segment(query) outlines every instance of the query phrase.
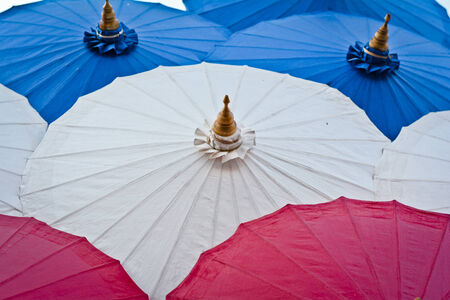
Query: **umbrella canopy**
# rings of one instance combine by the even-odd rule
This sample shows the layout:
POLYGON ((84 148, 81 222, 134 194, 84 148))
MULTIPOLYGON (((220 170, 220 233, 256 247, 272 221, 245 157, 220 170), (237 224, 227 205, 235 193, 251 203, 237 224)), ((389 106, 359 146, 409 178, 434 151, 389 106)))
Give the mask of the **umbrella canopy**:
POLYGON ((19 188, 27 159, 35 149, 41 140, 47 128, 46 122, 42 120, 38 113, 30 106, 26 98, 12 91, 0 84, 0 214, 20 215, 22 208, 19 198, 19 188))
POLYGON ((340 198, 330 203, 314 205, 288 205, 272 214, 241 225, 233 236, 222 244, 202 254, 189 276, 166 298, 169 299, 367 299, 449 299, 450 263, 448 256, 450 249, 450 238, 449 215, 421 211, 394 201, 386 202, 370 202, 340 198))
POLYGON ((228 36, 228 31, 216 24, 194 15, 157 4, 128 0, 111 0, 116 12, 107 0, 102 12, 103 0, 47 0, 40 2, 14 7, 0 15, 0 82, 28 98, 31 104, 47 122, 52 122, 69 109, 79 97, 104 86, 118 76, 125 76, 152 69, 160 65, 179 65, 199 63, 215 43, 224 41, 228 36))
POLYGON ((239 31, 263 21, 282 18, 293 15, 306 13, 331 11, 379 19, 383 17, 386 11, 391 12, 395 17, 393 24, 415 32, 431 40, 450 46, 449 32, 450 28, 450 21, 446 10, 434 0, 385 0, 381 2, 374 0, 348 0, 344 1, 328 0, 268 0, 264 1, 252 0, 183 0, 187 9, 227 27, 233 31, 239 31))
POLYGON ((126 273, 118 261, 104 254, 90 244, 85 238, 72 235, 52 228, 46 224, 33 218, 16 217, 0 215, 0 294, 2 299, 148 299, 147 295, 141 291, 126 273))
POLYGON ((331 85, 350 97, 357 105, 364 109, 376 126, 390 139, 394 139, 402 127, 410 124, 429 112, 450 109, 450 100, 447 96, 450 76, 450 50, 410 32, 394 26, 388 28, 387 23, 390 17, 386 16, 385 24, 380 27, 381 22, 364 18, 339 14, 325 13, 305 16, 294 16, 280 20, 264 22, 233 35, 228 42, 218 46, 207 60, 211 62, 234 64, 244 64, 285 73, 331 85))
POLYGON ((450 111, 431 113, 407 127, 403 128, 397 139, 391 144, 384 147, 382 157, 375 170, 375 187, 377 200, 397 199, 409 205, 423 209, 441 212, 450 213, 450 111))
POLYGON ((46 136, 29 162, 21 195, 26 214, 36 216, 64 230, 85 235, 99 248, 121 261, 134 280, 154 297, 162 298, 186 276, 202 251, 226 239, 240 223, 273 211, 289 203, 300 203, 303 198, 313 203, 329 201, 342 194, 373 198, 373 169, 387 140, 368 119, 362 110, 339 92, 324 85, 272 72, 245 67, 202 64, 188 67, 161 67, 153 71, 115 80, 111 85, 82 98, 73 109, 51 125, 46 136))

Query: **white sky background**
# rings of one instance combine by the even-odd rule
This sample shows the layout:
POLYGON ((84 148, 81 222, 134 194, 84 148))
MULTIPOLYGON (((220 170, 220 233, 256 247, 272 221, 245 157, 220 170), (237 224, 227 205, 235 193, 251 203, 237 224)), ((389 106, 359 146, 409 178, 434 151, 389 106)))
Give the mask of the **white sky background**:
MULTIPOLYGON (((24 4, 34 2, 38 2, 35 0, 0 0, 0 12, 4 11, 10 8, 11 6, 16 5, 24 4)), ((183 5, 182 0, 163 0, 159 1, 155 0, 141 0, 139 1, 148 2, 159 2, 167 6, 183 10, 185 10, 184 3, 183 5)), ((449 1, 450 3, 450 0, 446 0, 444 1, 449 1)))
MULTIPOLYGON (((1 12, 9 8, 13 5, 17 5, 26 3, 35 2, 37 1, 35 0, 0 0, 0 12, 1 12)), ((163 0, 159 1, 155 0, 141 0, 139 1, 150 2, 160 2, 165 5, 175 8, 183 10, 185 10, 185 8, 182 2, 182 0, 163 0)), ((449 11, 450 9, 450 0, 436 0, 449 11)), ((335 0, 338 1, 340 0, 335 0)))

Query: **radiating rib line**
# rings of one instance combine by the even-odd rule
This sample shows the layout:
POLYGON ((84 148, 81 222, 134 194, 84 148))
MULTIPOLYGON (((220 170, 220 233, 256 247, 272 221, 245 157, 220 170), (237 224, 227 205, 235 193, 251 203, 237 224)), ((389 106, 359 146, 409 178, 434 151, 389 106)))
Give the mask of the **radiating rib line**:
POLYGON ((197 102, 193 100, 190 96, 175 79, 176 78, 173 78, 168 68, 162 67, 161 69, 166 75, 170 81, 176 85, 180 92, 181 91, 189 101, 194 108, 203 116, 203 119, 207 120, 209 116, 206 114, 205 113, 197 103, 197 102))
POLYGON ((238 81, 238 84, 236 88, 234 98, 230 105, 231 105, 231 109, 234 110, 238 111, 237 106, 238 100, 240 96, 241 87, 245 76, 247 75, 248 65, 247 67, 246 65, 241 67, 242 73, 241 71, 240 77, 238 81))
POLYGON ((415 126, 412 126, 408 127, 408 130, 416 133, 420 135, 426 136, 431 138, 434 139, 445 142, 450 144, 450 139, 447 139, 442 136, 440 136, 434 135, 429 133, 431 132, 425 132, 418 130, 415 126))
MULTIPOLYGON (((209 75, 207 65, 205 64, 201 64, 202 70, 206 78, 206 81, 207 83, 210 96, 210 99, 213 105, 215 111, 218 112, 219 110, 218 106, 217 104, 219 99, 212 88, 212 85, 211 80, 209 75)), ((220 97, 224 97, 226 95, 220 95, 220 97)))
POLYGON ((358 284, 357 284, 347 271, 347 270, 342 267, 341 265, 331 253, 328 249, 319 238, 312 229, 307 223, 301 215, 296 212, 293 208, 293 206, 288 206, 288 210, 294 215, 297 220, 307 228, 310 233, 320 245, 322 248, 336 265, 347 277, 355 288, 357 288, 361 295, 364 295, 366 299, 370 299, 368 297, 358 284))
POLYGON ((92 201, 73 211, 68 214, 64 215, 48 224, 53 225, 59 223, 64 219, 69 217, 81 211, 102 200, 107 198, 117 192, 125 188, 125 187, 133 185, 141 181, 157 172, 173 165, 195 154, 197 152, 192 152, 188 154, 183 156, 182 156, 174 161, 161 166, 160 167, 149 172, 126 183, 102 196, 92 201))
POLYGON ((104 264, 92 267, 89 269, 70 275, 66 276, 62 278, 59 278, 46 284, 42 285, 38 287, 34 288, 12 295, 4 299, 11 299, 16 298, 21 295, 47 287, 64 280, 66 280, 94 270, 100 269, 117 264, 118 265, 120 265, 119 261, 114 260, 114 261, 109 262, 104 264))
POLYGON ((13 150, 21 151, 30 152, 34 152, 34 150, 32 149, 28 149, 16 147, 12 147, 3 145, 0 145, 0 148, 4 149, 13 150))
MULTIPOLYGON (((320 196, 320 197, 329 201, 335 200, 332 197, 322 192, 314 187, 285 171, 280 168, 275 166, 275 165, 269 163, 263 159, 262 158, 258 158, 258 156, 255 156, 254 162, 258 161, 259 163, 263 164, 270 169, 276 171, 281 175, 294 181, 300 185, 304 188, 313 192, 320 196)), ((254 154, 254 152, 247 154, 249 158, 250 160, 254 154)))
POLYGON ((377 288, 379 295, 381 295, 383 299, 387 299, 387 298, 384 294, 382 289, 381 288, 380 281, 370 256, 369 255, 363 245, 363 243, 359 232, 354 220, 354 218, 346 200, 344 200, 344 206, 347 212, 352 225, 356 236, 358 239, 360 246, 361 249, 364 254, 365 260, 366 261, 371 273, 372 277, 375 277, 376 281, 377 288))
POLYGON ((242 168, 244 167, 240 161, 236 161, 236 164, 239 166, 236 168, 240 177, 240 181, 243 182, 245 187, 247 187, 247 194, 249 202, 253 208, 256 216, 261 216, 262 214, 252 196, 252 193, 250 187, 249 189, 250 186, 244 175, 243 176, 241 167, 242 168))
POLYGON ((118 110, 141 116, 146 117, 146 118, 156 120, 162 123, 165 123, 177 126, 182 128, 186 128, 185 124, 180 123, 172 121, 171 121, 167 118, 155 116, 142 112, 135 111, 126 107, 117 106, 110 103, 106 103, 89 98, 89 101, 100 105, 118 110))
POLYGON ((419 153, 407 152, 398 150, 395 148, 384 148, 383 150, 384 154, 386 152, 392 152, 400 154, 407 156, 411 156, 423 158, 436 160, 444 162, 450 162, 450 160, 439 157, 427 155, 419 153))
POLYGON ((82 125, 65 123, 65 124, 57 122, 52 124, 53 127, 57 127, 83 129, 95 129, 111 131, 113 130, 118 131, 127 131, 139 133, 143 133, 151 135, 172 136, 176 136, 186 138, 186 135, 174 133, 172 132, 168 132, 149 130, 143 130, 132 128, 134 129, 128 128, 106 127, 98 126, 82 125))
MULTIPOLYGON (((72 9, 70 9, 60 3, 60 1, 54 1, 55 4, 61 7, 67 11, 74 14, 75 15, 86 22, 86 24, 90 24, 90 21, 81 14, 78 13, 72 9)), ((125 1, 120 2, 122 3, 125 1)), ((92 25, 96 26, 93 24, 92 24, 92 25)))
POLYGON ((439 180, 423 179, 417 178, 419 179, 405 178, 396 178, 382 177, 378 175, 374 175, 374 179, 375 178, 378 180, 396 182, 432 182, 436 183, 449 184, 450 182, 450 180, 439 180))
POLYGON ((214 257, 212 260, 225 266, 231 269, 233 269, 250 277, 258 280, 265 283, 270 286, 285 293, 290 295, 291 297, 302 300, 303 299, 293 294, 279 286, 272 283, 263 279, 255 274, 247 271, 243 268, 240 268, 236 266, 227 263, 221 260, 217 257, 214 257))
POLYGON ((13 171, 2 168, 0 168, 0 171, 3 172, 8 173, 12 175, 19 176, 19 177, 22 176, 22 173, 18 173, 13 171))
MULTIPOLYGON (((58 17, 54 15, 46 13, 42 11, 37 11, 29 7, 25 6, 21 9, 28 11, 34 12, 34 13, 42 15, 48 17, 48 18, 52 18, 64 23, 70 24, 71 25, 75 25, 75 27, 78 27, 82 29, 82 30, 86 29, 86 28, 78 23, 76 23, 69 20, 72 18, 66 18, 58 17)), ((62 29, 66 29, 67 31, 67 26, 65 27, 59 27, 62 29)), ((58 22, 54 22, 51 24, 58 24, 58 22)))
MULTIPOLYGON (((308 124, 322 120, 337 118, 336 117, 362 114, 362 111, 354 111, 352 112, 346 112, 338 114, 328 115, 307 120, 300 121, 291 123, 288 126, 287 124, 274 126, 272 127, 268 127, 258 130, 261 131, 268 131, 287 127, 291 127, 295 125, 303 125, 308 124)), ((254 122, 249 124, 249 127, 252 127, 259 123, 263 122, 277 116, 277 115, 298 105, 305 103, 300 102, 305 99, 296 99, 298 100, 286 106, 274 111, 268 115, 262 117, 258 120, 254 122)), ((322 90, 322 91, 312 95, 312 96, 316 96, 325 91, 326 90, 322 90)))
MULTIPOLYGON (((280 206, 272 197, 266 188, 259 179, 254 173, 247 163, 248 159, 247 160, 243 160, 241 161, 244 166, 246 167, 248 172, 256 183, 261 191, 262 191, 268 201, 273 207, 274 211, 275 210, 280 208, 280 206)), ((249 153, 248 152, 247 157, 249 157, 249 153)), ((262 201, 262 198, 261 200, 258 201, 262 201)))
POLYGON ((439 245, 435 255, 433 261, 432 265, 430 267, 430 271, 427 277, 427 280, 424 287, 423 291, 420 295, 421 299, 423 299, 427 290, 431 277, 435 268, 435 263, 436 265, 437 258, 441 250, 441 247, 444 240, 445 235, 446 236, 450 218, 447 215, 447 223, 444 229, 443 230, 439 245))
POLYGON ((296 262, 292 257, 288 255, 284 252, 278 247, 259 234, 255 231, 251 229, 250 229, 248 225, 244 223, 245 224, 242 224, 241 228, 252 234, 262 241, 266 244, 273 249, 283 257, 287 259, 310 277, 313 278, 318 282, 322 283, 322 285, 329 289, 329 291, 339 298, 341 299, 345 299, 343 296, 338 293, 330 286, 315 275, 296 262))
POLYGON ((255 103, 250 107, 248 111, 243 114, 240 121, 242 122, 246 121, 245 120, 248 116, 252 112, 263 102, 267 99, 269 95, 289 77, 289 75, 285 74, 278 78, 276 79, 278 79, 255 103))
MULTIPOLYGON (((161 154, 129 162, 125 164, 119 165, 112 168, 108 168, 104 170, 96 172, 65 182, 58 184, 53 185, 39 189, 34 191, 21 194, 20 197, 23 197, 29 195, 33 193, 41 192, 47 190, 67 184, 83 180, 90 177, 95 176, 122 168, 131 166, 139 164, 146 161, 147 160, 157 157, 184 151, 189 150, 191 147, 187 148, 184 148, 166 153, 161 154)), ((195 151, 191 154, 196 153, 195 151)))
MULTIPOLYGON (((163 211, 158 217, 152 224, 144 234, 138 241, 134 246, 130 252, 128 254, 123 260, 123 265, 124 263, 125 265, 129 258, 133 256, 137 249, 147 237, 151 232, 153 229, 162 219, 170 209, 193 180, 196 176, 193 176, 182 185, 182 186, 172 198, 167 205, 163 211)), ((203 168, 208 162, 212 162, 210 160, 206 160, 202 157, 199 157, 198 159, 194 161, 192 165, 197 162, 203 160, 203 162, 200 166, 199 170, 203 168)))
MULTIPOLYGON (((223 172, 223 168, 220 166, 218 169, 220 170, 219 181, 217 185, 217 188, 215 198, 214 212, 212 226, 212 239, 210 244, 210 248, 211 247, 215 246, 217 222, 218 216, 218 210, 220 198, 221 190, 222 190, 223 172)), ((220 160, 215 160, 215 164, 220 164, 222 163, 218 161, 220 160)))
POLYGON ((53 252, 50 253, 46 256, 42 258, 14 274, 0 282, 0 286, 12 280, 26 271, 38 265, 53 256, 67 249, 68 248, 73 246, 83 241, 87 241, 87 240, 81 237, 77 237, 79 238, 67 244, 53 252))
POLYGON ((293 141, 302 141, 306 140, 313 141, 319 141, 342 142, 375 142, 377 143, 382 142, 386 142, 386 139, 378 140, 371 138, 363 138, 359 139, 355 138, 336 138, 314 137, 301 137, 295 136, 271 137, 267 137, 258 135, 258 140, 262 139, 271 140, 279 140, 284 141, 288 140, 293 141))
MULTIPOLYGON (((114 147, 108 148, 104 148, 88 150, 83 151, 71 152, 57 154, 38 156, 34 156, 31 158, 35 160, 38 159, 44 159, 62 157, 89 153, 104 152, 117 150, 128 149, 138 148, 144 146, 154 146, 149 148, 151 148, 161 146, 171 146, 187 144, 192 145, 192 141, 173 141, 175 142, 159 143, 148 143, 129 145, 114 147)), ((96 163, 94 162, 89 162, 92 163, 96 163)))
POLYGON ((127 78, 122 78, 121 80, 128 85, 133 88, 152 99, 155 100, 162 105, 168 108, 180 116, 190 121, 194 124, 196 124, 197 122, 198 121, 194 119, 188 114, 183 113, 180 109, 172 106, 167 103, 167 101, 164 101, 157 97, 151 94, 147 91, 134 84, 130 81, 127 80, 127 78))
POLYGON ((154 291, 158 290, 158 287, 162 279, 165 275, 167 271, 166 267, 169 262, 172 258, 173 254, 179 243, 182 235, 185 229, 190 217, 200 198, 201 193, 200 192, 203 188, 209 177, 210 172, 213 170, 214 162, 211 163, 204 179, 197 190, 196 195, 193 200, 185 216, 182 224, 175 239, 175 243, 170 250, 169 255, 165 261, 164 266, 163 264, 162 272, 159 274, 157 282, 153 285, 155 286, 149 290, 154 291))
POLYGON ((231 187, 231 192, 230 194, 232 198, 232 204, 234 213, 236 229, 238 227, 241 222, 240 217, 239 210, 238 201, 236 193, 236 189, 234 179, 233 173, 235 172, 233 166, 234 166, 238 168, 240 167, 235 166, 235 161, 231 161, 231 163, 227 166, 223 165, 222 168, 226 168, 230 171, 229 172, 231 187))
POLYGON ((17 233, 21 230, 33 220, 33 218, 27 218, 27 221, 25 222, 14 231, 1 245, 0 243, 0 251, 17 233))
MULTIPOLYGON (((161 49, 157 47, 156 47, 158 44, 154 42, 148 44, 142 41, 142 39, 141 38, 141 43, 139 45, 139 49, 144 50, 149 53, 151 54, 146 56, 147 61, 152 56, 153 56, 157 57, 160 61, 157 63, 155 63, 155 67, 157 67, 163 64, 166 65, 178 66, 180 63, 166 56, 162 56, 162 54, 168 54, 182 59, 183 60, 188 60, 192 62, 192 63, 196 63, 200 61, 196 60, 195 60, 186 56, 183 56, 179 54, 174 53, 165 49, 161 49), (160 62, 163 61, 162 63, 160 62)), ((164 45, 162 44, 160 42, 159 46, 160 45, 164 45)), ((165 45, 164 46, 168 47, 169 46, 165 45)))
MULTIPOLYGON (((252 161, 254 166, 256 166, 273 184, 277 186, 291 197, 290 201, 286 201, 286 202, 299 204, 303 204, 303 202, 290 191, 282 185, 279 181, 275 180, 272 176, 269 175, 267 171, 263 169, 260 165, 256 163, 251 159, 248 160, 251 161, 252 161)), ((258 215, 261 215, 259 212, 258 215)))
MULTIPOLYGON (((96 238, 91 241, 94 243, 100 239, 111 229, 123 220, 142 205, 148 201, 156 194, 160 192, 176 179, 178 176, 187 170, 202 158, 199 157, 182 169, 180 170, 162 183, 153 191, 141 200, 139 201, 111 224, 108 228, 99 234, 96 238)), ((101 198, 106 198, 115 192, 121 190, 125 187, 134 184, 143 180, 149 176, 156 174, 157 172, 165 169, 169 166, 184 160, 187 158, 185 156, 181 159, 177 160, 166 166, 159 168, 136 179, 122 187, 101 198)))
POLYGON ((398 229, 398 206, 396 201, 394 201, 394 215, 395 227, 396 245, 397 271, 397 299, 402 299, 401 295, 402 295, 401 281, 402 281, 400 265, 399 244, 398 229))
POLYGON ((341 158, 343 157, 335 157, 315 152, 311 152, 299 150, 285 148, 279 147, 272 145, 259 142, 258 143, 258 148, 262 151, 266 153, 268 152, 263 150, 266 146, 266 148, 270 148, 275 150, 289 152, 293 154, 303 154, 307 156, 316 156, 322 158, 338 161, 348 164, 352 164, 369 167, 374 167, 374 165, 372 164, 359 161, 352 160, 341 158))
POLYGON ((256 153, 254 153, 258 151, 262 152, 268 156, 279 161, 298 167, 307 171, 311 173, 313 173, 330 178, 330 179, 334 179, 362 189, 371 193, 373 193, 374 192, 366 187, 365 187, 354 182, 323 171, 316 170, 309 166, 300 163, 295 161, 293 161, 283 158, 281 153, 276 153, 277 155, 267 152, 261 149, 255 149, 255 150, 252 154, 261 160, 263 161, 265 160, 256 153))

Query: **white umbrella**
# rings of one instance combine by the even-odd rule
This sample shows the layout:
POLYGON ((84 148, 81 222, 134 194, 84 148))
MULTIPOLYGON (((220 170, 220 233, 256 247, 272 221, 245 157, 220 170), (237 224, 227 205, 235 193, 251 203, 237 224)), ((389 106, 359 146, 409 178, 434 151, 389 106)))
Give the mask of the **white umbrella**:
POLYGON ((241 223, 275 210, 289 203, 314 203, 328 201, 342 195, 365 199, 373 199, 373 169, 387 140, 352 101, 336 90, 324 85, 272 72, 246 67, 206 64, 181 67, 161 67, 149 72, 115 80, 110 86, 85 96, 64 116, 52 124, 46 136, 29 163, 21 200, 26 212, 69 232, 85 235, 97 247, 120 260, 139 286, 156 298, 162 298, 187 275, 202 251, 225 240, 241 223), (229 111, 225 109, 219 116, 213 134, 209 130, 223 104, 224 95, 230 95, 231 108, 237 122, 237 130, 229 111), (222 151, 211 148, 210 143, 221 149, 236 150, 222 151))
POLYGON ((396 199, 408 205, 422 209, 446 213, 450 213, 450 111, 430 113, 408 127, 404 127, 395 141, 383 149, 383 155, 375 170, 375 191, 377 200, 389 200, 396 199))
POLYGON ((22 208, 19 199, 19 188, 27 160, 38 144, 41 140, 47 128, 47 124, 29 104, 26 98, 16 93, 0 84, 0 214, 19 215, 22 208))

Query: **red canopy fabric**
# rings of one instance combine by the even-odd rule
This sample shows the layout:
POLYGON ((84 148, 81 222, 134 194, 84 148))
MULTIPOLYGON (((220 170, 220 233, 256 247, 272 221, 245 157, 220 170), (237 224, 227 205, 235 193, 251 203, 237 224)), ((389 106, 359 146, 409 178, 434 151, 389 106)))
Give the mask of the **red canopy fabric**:
POLYGON ((7 299, 107 299, 148 299, 147 295, 135 284, 124 270, 118 261, 104 254, 89 243, 85 238, 71 235, 55 229, 33 218, 25 218, 0 215, 0 299, 7 299))
POLYGON ((397 201, 385 202, 370 202, 340 198, 332 202, 314 205, 288 205, 274 213, 253 221, 242 224, 231 238, 211 250, 204 252, 188 277, 173 291, 168 295, 167 299, 355 299, 414 299, 418 297, 425 299, 450 299, 450 242, 449 215, 422 211, 403 205, 397 201))

